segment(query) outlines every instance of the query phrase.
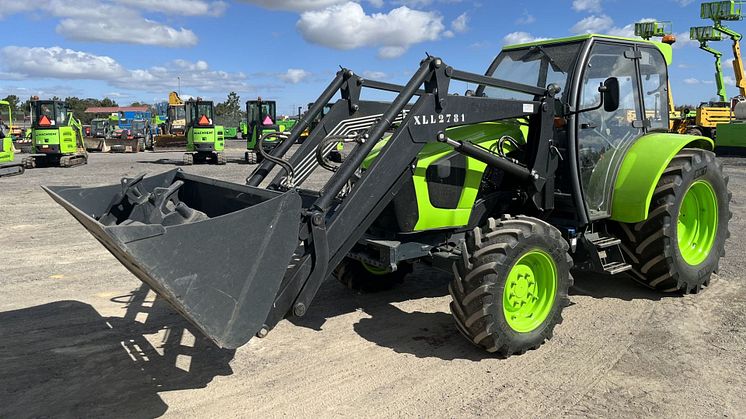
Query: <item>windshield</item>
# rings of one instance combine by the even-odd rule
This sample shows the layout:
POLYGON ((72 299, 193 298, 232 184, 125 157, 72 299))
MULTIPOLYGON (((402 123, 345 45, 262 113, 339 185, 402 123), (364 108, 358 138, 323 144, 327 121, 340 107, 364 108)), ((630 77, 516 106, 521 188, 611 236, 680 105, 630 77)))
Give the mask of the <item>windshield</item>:
POLYGON ((132 126, 133 130, 143 130, 145 127, 145 121, 139 120, 135 121, 133 121, 132 126))
MULTIPOLYGON (((575 65, 581 43, 571 43, 573 44, 535 46, 523 49, 502 51, 492 64, 486 75, 499 79, 543 88, 553 83, 559 85, 564 93, 569 74, 575 65)), ((493 98, 523 100, 533 100, 533 95, 498 88, 480 86, 476 94, 493 98)))
POLYGON ((105 120, 95 120, 91 122, 94 129, 104 129, 106 126, 107 121, 105 120))
POLYGON ((186 117, 186 112, 185 108, 182 104, 181 106, 177 106, 171 107, 168 110, 168 116, 172 121, 179 120, 184 120, 186 117))
POLYGON ((40 101, 35 103, 34 110, 35 108, 35 119, 34 123, 37 128, 52 128, 66 125, 66 111, 64 103, 60 102, 40 101))

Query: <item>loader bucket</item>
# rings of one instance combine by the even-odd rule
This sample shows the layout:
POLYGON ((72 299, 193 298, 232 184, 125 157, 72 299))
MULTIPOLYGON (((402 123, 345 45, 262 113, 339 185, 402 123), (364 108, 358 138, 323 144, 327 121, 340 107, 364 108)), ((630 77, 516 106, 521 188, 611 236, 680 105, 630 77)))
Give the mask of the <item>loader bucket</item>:
POLYGON ((69 212, 125 266, 219 346, 232 349, 243 345, 260 330, 270 310, 292 256, 299 244, 298 236, 302 199, 294 190, 284 193, 224 182, 183 173, 179 169, 145 178, 123 179, 120 185, 84 188, 59 186, 43 187, 46 192, 69 212))

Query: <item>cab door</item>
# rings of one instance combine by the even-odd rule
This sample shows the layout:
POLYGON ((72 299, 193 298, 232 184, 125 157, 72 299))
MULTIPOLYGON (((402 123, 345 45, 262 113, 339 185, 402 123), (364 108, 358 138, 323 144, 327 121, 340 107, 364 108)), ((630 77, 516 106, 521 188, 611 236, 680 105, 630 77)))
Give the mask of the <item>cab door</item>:
POLYGON ((602 105, 598 109, 581 112, 576 118, 578 138, 578 161, 581 185, 585 202, 591 221, 610 216, 611 205, 610 201, 616 174, 627 151, 632 143, 643 134, 644 121, 640 118, 642 110, 637 64, 639 53, 635 46, 630 44, 595 42, 582 71, 578 109, 592 109, 600 104, 599 86, 608 78, 615 77, 619 83, 619 108, 612 112, 607 112, 602 105))

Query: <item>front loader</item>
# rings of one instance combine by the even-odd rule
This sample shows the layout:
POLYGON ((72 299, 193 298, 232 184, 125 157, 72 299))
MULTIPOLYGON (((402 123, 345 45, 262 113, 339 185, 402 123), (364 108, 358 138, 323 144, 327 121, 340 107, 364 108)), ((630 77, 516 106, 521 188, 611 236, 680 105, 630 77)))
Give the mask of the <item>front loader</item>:
POLYGON ((44 187, 54 200, 64 207, 131 271, 221 347, 238 348, 256 335, 263 338, 282 318, 305 316, 322 282, 332 276, 345 283, 366 277, 372 282, 406 274, 414 263, 426 263, 452 275, 450 289, 455 327, 474 345, 505 356, 540 347, 561 320, 572 281, 571 268, 613 276, 625 272, 652 289, 681 293, 698 292, 709 283, 723 253, 730 218, 728 185, 709 138, 668 133, 667 79, 672 49, 667 44, 595 35, 584 36, 505 47, 483 76, 460 70, 428 55, 405 86, 364 79, 342 68, 307 113, 241 185, 198 176, 176 170, 148 177, 124 178, 120 184, 102 187, 44 187), (309 124, 338 93, 340 98, 292 156, 285 157, 309 124), (332 173, 321 189, 311 190, 303 186, 314 172, 325 170, 332 173), (326 158, 340 141, 350 148, 348 158, 337 166, 326 158), (392 103, 365 100, 361 93, 373 90, 396 93, 392 103), (463 95, 454 95, 450 85, 456 80, 480 87, 463 95))
POLYGON ((110 117, 105 118, 95 118, 91 120, 90 136, 86 138, 86 149, 90 152, 95 151, 106 152, 110 152, 110 146, 106 141, 111 139, 116 124, 112 121, 110 117))
POLYGON ((53 100, 32 100, 32 154, 23 159, 25 169, 47 166, 72 167, 87 163, 88 154, 84 142, 81 123, 74 116, 63 101, 53 100))
POLYGON ((196 100, 191 99, 186 102, 187 151, 183 157, 183 165, 190 165, 198 163, 212 162, 219 165, 224 165, 226 162, 224 151, 225 143, 223 126, 214 125, 214 106, 212 101, 196 100))

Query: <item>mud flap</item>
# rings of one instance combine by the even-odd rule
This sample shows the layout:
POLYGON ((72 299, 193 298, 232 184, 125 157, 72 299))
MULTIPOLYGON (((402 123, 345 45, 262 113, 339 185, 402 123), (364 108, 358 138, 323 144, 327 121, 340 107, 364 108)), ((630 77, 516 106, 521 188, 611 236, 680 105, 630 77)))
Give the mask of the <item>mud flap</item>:
POLYGON ((207 336, 222 348, 237 348, 249 341, 261 328, 269 312, 294 252, 300 243, 298 237, 302 200, 295 191, 282 193, 190 175, 175 170, 146 178, 131 179, 119 185, 88 188, 74 187, 43 187, 53 199, 66 209, 128 269, 163 298, 207 336))

